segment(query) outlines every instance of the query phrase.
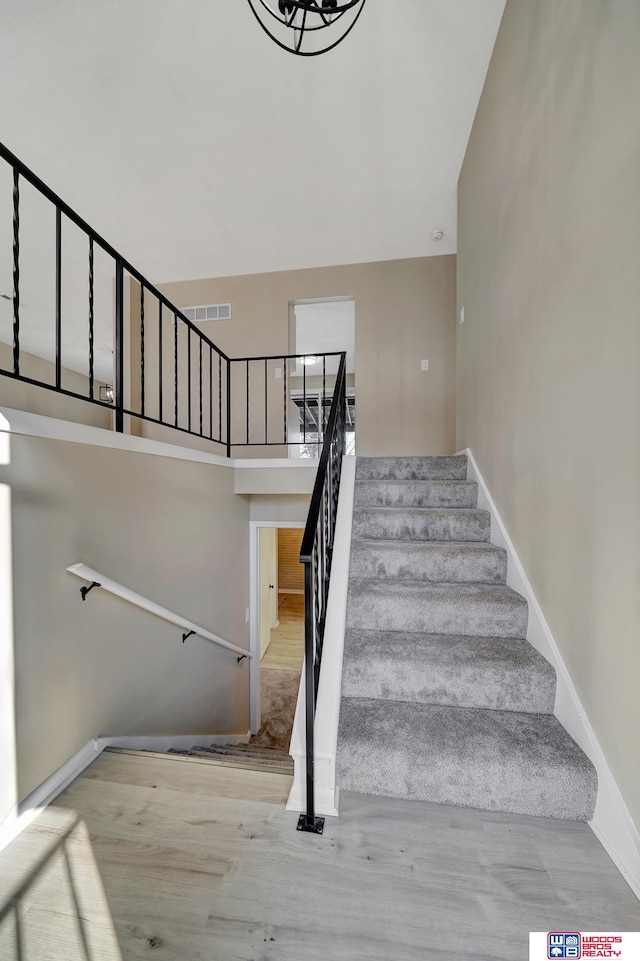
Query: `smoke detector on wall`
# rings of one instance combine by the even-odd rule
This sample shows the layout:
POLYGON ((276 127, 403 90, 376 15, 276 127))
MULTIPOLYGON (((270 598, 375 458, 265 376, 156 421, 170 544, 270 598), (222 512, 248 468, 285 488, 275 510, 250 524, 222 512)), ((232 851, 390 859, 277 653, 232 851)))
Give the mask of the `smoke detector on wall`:
POLYGON ((431 239, 435 242, 436 242, 440 241, 443 237, 443 231, 441 230, 436 230, 431 233, 431 239))

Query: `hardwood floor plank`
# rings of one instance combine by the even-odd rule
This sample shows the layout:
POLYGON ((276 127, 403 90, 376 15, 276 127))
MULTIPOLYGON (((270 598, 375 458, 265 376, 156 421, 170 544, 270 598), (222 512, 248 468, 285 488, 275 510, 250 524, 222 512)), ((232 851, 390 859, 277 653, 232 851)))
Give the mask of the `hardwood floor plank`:
POLYGON ((88 961, 84 946, 91 945, 90 961, 214 961, 439 961, 443 956, 463 961, 527 961, 529 930, 640 930, 640 906, 587 825, 353 795, 343 796, 340 819, 327 818, 323 837, 296 832, 296 816, 284 811, 282 783, 291 780, 276 775, 219 768, 144 755, 104 755, 0 855, 0 895, 9 912, 0 925, 0 959, 17 961, 12 896, 19 895, 23 933, 28 950, 18 961, 88 961), (67 848, 75 893, 70 888, 67 868, 55 842, 74 826, 67 848), (270 800, 264 794, 272 780, 282 782, 270 800), (41 858, 48 869, 28 883, 41 858))
POLYGON ((156 789, 164 787, 187 794, 195 793, 203 796, 236 798, 265 803, 285 804, 291 788, 292 776, 245 770, 228 770, 220 766, 178 755, 162 755, 105 751, 92 765, 83 772, 82 779, 86 779, 134 785, 156 789), (142 756, 144 763, 139 763, 142 756))
POLYGON ((281 595, 278 608, 279 626, 271 631, 271 639, 261 663, 261 670, 294 671, 299 675, 302 668, 304 653, 304 597, 300 595, 281 595))

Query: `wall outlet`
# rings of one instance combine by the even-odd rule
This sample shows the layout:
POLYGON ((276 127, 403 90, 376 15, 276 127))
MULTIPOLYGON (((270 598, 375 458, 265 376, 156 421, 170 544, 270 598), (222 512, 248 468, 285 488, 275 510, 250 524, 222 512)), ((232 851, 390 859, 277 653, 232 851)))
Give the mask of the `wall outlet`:
POLYGON ((275 378, 277 379, 281 379, 282 375, 282 368, 276 366, 275 371, 275 378))
POLYGON ((429 369, 429 363, 428 359, 422 359, 421 362, 421 371, 428 371, 429 369))
POLYGON ((461 325, 464 323, 465 319, 465 310, 463 305, 460 309, 459 316, 459 324, 461 325))

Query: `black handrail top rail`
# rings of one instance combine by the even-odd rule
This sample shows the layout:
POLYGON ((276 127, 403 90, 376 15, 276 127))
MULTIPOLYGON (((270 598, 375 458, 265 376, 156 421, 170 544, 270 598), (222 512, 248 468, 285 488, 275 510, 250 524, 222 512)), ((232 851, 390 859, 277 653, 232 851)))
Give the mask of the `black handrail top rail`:
POLYGON ((306 353, 269 355, 265 356, 235 357, 230 358, 232 363, 252 361, 286 360, 291 359, 297 359, 309 356, 315 356, 319 358, 336 356, 339 357, 345 353, 341 351, 324 352, 326 351, 310 351, 306 353))
POLYGON ((61 211, 66 217, 87 234, 110 256, 121 263, 124 269, 176 316, 223 358, 228 361, 228 355, 215 344, 139 271, 78 214, 2 143, 0 141, 0 156, 16 169, 23 177, 61 211))
POLYGON ((325 434, 325 438, 311 498, 309 511, 300 550, 300 563, 311 563, 313 548, 320 508, 323 489, 339 405, 338 401, 340 384, 345 377, 346 359, 346 353, 342 352, 334 390, 334 398, 325 434))

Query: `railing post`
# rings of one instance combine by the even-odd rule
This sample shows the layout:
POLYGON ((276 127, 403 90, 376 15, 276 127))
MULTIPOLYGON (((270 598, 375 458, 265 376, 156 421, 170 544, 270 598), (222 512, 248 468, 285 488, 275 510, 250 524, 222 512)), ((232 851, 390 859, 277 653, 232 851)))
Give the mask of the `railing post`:
POLYGON ((123 264, 121 258, 116 258, 115 297, 115 428, 117 432, 124 432, 124 398, 123 394, 124 380, 124 277, 123 264))
POLYGON ((304 566, 305 612, 305 704, 306 726, 306 812, 300 815, 297 827, 299 831, 310 833, 323 834, 324 818, 315 816, 315 798, 314 794, 315 762, 314 728, 316 699, 315 695, 314 604, 314 581, 313 560, 308 560, 304 566))
POLYGON ((56 206, 56 255, 55 278, 55 379, 56 389, 60 390, 62 382, 61 372, 62 368, 61 360, 62 322, 62 235, 61 212, 60 208, 56 206))
POLYGON ((13 369, 16 376, 20 375, 20 186, 18 169, 14 166, 13 171, 13 340, 12 344, 13 350, 13 369))
POLYGON ((226 439, 227 457, 231 458, 231 363, 230 359, 227 359, 226 399, 226 439))

